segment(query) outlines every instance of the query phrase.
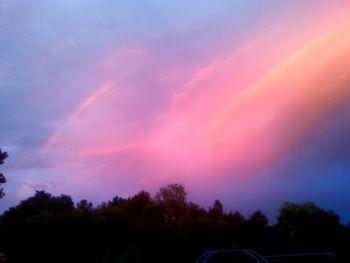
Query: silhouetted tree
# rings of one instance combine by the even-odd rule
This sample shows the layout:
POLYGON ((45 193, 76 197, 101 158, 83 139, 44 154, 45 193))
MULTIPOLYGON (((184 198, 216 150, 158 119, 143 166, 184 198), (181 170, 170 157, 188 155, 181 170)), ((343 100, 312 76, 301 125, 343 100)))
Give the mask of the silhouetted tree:
MULTIPOLYGON (((212 207, 209 207, 208 212, 208 219, 210 220, 210 224, 214 230, 215 231, 219 233, 219 230, 223 232, 225 232, 226 225, 226 221, 224 217, 223 205, 222 204, 219 200, 216 199, 214 202, 212 207)), ((222 238, 221 236, 219 239, 222 238)))
POLYGON ((187 193, 183 185, 179 184, 171 184, 164 187, 161 187, 155 196, 156 201, 160 203, 164 210, 164 222, 165 226, 176 231, 178 231, 182 228, 187 215, 186 214, 186 208, 187 204, 186 201, 187 193))
POLYGON ((223 210, 223 206, 222 204, 219 200, 215 200, 213 206, 211 207, 209 207, 209 216, 216 217, 222 216, 224 212, 223 210))
MULTIPOLYGON (((4 160, 8 157, 8 154, 5 152, 1 151, 1 148, 0 151, 0 165, 3 164, 4 160)), ((2 173, 0 173, 0 185, 6 183, 6 179, 2 173)), ((5 193, 4 194, 3 188, 0 188, 0 199, 4 197, 5 193)))
POLYGON ((35 195, 21 202, 18 206, 11 208, 3 214, 1 221, 3 231, 2 236, 6 237, 5 253, 12 257, 14 261, 23 262, 59 262, 63 259, 59 255, 55 255, 55 258, 51 258, 59 246, 64 246, 67 254, 73 247, 73 232, 71 228, 72 217, 71 216, 74 210, 74 204, 70 196, 64 195, 56 197, 44 191, 36 191, 35 195))
POLYGON ((277 225, 282 232, 286 235, 290 237, 297 237, 316 236, 321 233, 324 234, 326 230, 334 230, 340 226, 339 220, 339 216, 332 211, 327 211, 321 208, 310 202, 300 204, 298 203, 291 203, 287 202, 283 204, 278 217, 278 221, 277 225))
POLYGON ((246 219, 245 218, 239 211, 234 211, 236 212, 229 212, 226 217, 232 228, 237 228, 241 227, 246 223, 246 219))
POLYGON ((155 197, 158 202, 162 203, 166 203, 175 202, 181 204, 186 204, 186 201, 187 193, 183 185, 179 184, 170 184, 168 185, 160 188, 158 192, 156 193, 155 197))
POLYGON ((270 236, 269 237, 271 230, 268 226, 268 218, 259 210, 257 210, 249 216, 246 222, 246 225, 245 234, 248 240, 247 240, 251 248, 263 248, 267 246, 271 246, 271 244, 269 244, 270 236))
POLYGON ((148 192, 144 191, 141 191, 135 195, 129 200, 130 206, 131 206, 133 210, 142 211, 151 201, 151 196, 148 192))
POLYGON ((328 211, 321 208, 310 202, 305 203, 285 203, 280 210, 276 227, 280 231, 282 240, 288 244, 289 250, 303 251, 318 250, 334 250, 339 244, 344 242, 344 238, 342 236, 342 228, 339 221, 339 216, 332 211, 328 211))
POLYGON ((248 223, 252 226, 256 227, 257 228, 263 228, 267 226, 269 221, 267 217, 259 210, 256 210, 248 219, 248 223))
POLYGON ((83 199, 77 203, 76 207, 78 211, 84 211, 82 212, 92 211, 93 207, 93 204, 85 199, 83 199))

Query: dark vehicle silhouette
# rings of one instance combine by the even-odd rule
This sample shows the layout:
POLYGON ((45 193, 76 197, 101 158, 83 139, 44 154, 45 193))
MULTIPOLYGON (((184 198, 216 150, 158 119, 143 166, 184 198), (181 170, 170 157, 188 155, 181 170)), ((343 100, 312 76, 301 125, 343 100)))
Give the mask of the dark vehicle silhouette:
POLYGON ((334 263, 338 262, 337 258, 336 257, 333 253, 308 253, 306 254, 299 254, 283 255, 265 256, 269 263, 295 263, 293 262, 302 263, 334 263))
POLYGON ((196 263, 268 263, 268 262, 265 258, 254 251, 250 250, 233 249, 231 250, 214 250, 208 251, 203 254, 197 259, 196 263))
POLYGON ((336 256, 331 253, 319 253, 297 254, 283 255, 263 256, 252 250, 231 249, 229 250, 212 250, 208 251, 203 254, 197 259, 196 263, 334 263, 338 262, 336 256))

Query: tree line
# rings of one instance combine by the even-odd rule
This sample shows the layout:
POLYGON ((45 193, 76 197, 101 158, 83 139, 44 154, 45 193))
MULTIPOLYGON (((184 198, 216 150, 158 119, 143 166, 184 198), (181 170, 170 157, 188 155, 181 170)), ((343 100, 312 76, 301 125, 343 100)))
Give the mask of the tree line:
MULTIPOLYGON (((254 250, 263 255, 311 252, 334 252, 342 262, 350 262, 348 247, 350 243, 350 225, 341 225, 339 216, 332 211, 325 210, 310 202, 304 203, 285 203, 281 206, 275 224, 270 224, 268 219, 259 209, 246 218, 238 211, 225 211, 221 202, 217 199, 207 210, 187 200, 187 192, 182 184, 171 184, 160 188, 154 196, 144 190, 128 198, 116 197, 95 207, 90 201, 84 199, 75 204, 69 195, 54 196, 44 191, 38 191, 32 196, 5 211, 0 217, 0 251, 6 253, 9 263, 79 262, 94 263, 111 263, 126 262, 130 263, 151 262, 193 262, 203 253, 208 250, 237 248, 254 250)), ((9 156, 0 149, 0 165, 9 156)), ((0 172, 0 185, 7 181, 0 172)), ((0 199, 4 196, 3 188, 0 188, 0 199)))
POLYGON ((312 252, 335 252, 342 262, 349 262, 347 248, 350 243, 350 227, 341 224, 338 216, 334 212, 325 210, 312 203, 284 203, 281 207, 275 224, 270 225, 268 219, 259 209, 247 218, 237 211, 225 212, 222 203, 217 199, 207 210, 187 200, 187 192, 182 184, 172 184, 160 188, 154 196, 144 190, 128 198, 116 197, 95 207, 88 200, 82 200, 75 204, 69 195, 54 196, 44 191, 37 191, 34 196, 22 201, 16 206, 5 211, 0 218, 0 250, 6 254, 10 263, 31 262, 89 262, 93 263, 124 262, 194 262, 197 257, 207 250, 216 249, 238 248, 253 249, 263 255, 274 254, 312 252))

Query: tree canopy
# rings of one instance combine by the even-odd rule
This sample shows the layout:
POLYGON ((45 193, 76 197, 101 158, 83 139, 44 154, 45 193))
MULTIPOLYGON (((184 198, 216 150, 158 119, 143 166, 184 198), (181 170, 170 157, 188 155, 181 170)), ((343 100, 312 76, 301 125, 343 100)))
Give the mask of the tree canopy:
POLYGON ((215 249, 246 248, 254 250, 263 255, 272 254, 312 252, 335 252, 345 262, 350 262, 350 258, 347 252, 350 241, 350 227, 341 225, 338 217, 334 212, 323 209, 312 203, 285 203, 280 209, 276 224, 272 225, 259 209, 246 218, 238 211, 226 211, 220 200, 215 200, 212 206, 207 209, 201 207, 197 204, 187 201, 187 192, 182 184, 172 184, 160 188, 154 196, 144 190, 126 199, 118 196, 97 206, 84 199, 75 204, 70 196, 64 195, 54 196, 44 191, 38 191, 32 196, 22 201, 16 206, 6 210, 0 218, 0 250, 4 252, 11 263, 30 262, 44 263, 73 262, 101 263, 116 262, 177 262, 192 263, 205 251, 215 249))
MULTIPOLYGON (((4 161, 8 156, 7 152, 3 152, 0 148, 0 164, 1 166, 4 162, 4 161)), ((6 184, 6 179, 2 173, 0 173, 0 185, 4 184, 5 182, 6 184)), ((4 197, 5 193, 4 194, 3 188, 0 188, 0 199, 4 197)))

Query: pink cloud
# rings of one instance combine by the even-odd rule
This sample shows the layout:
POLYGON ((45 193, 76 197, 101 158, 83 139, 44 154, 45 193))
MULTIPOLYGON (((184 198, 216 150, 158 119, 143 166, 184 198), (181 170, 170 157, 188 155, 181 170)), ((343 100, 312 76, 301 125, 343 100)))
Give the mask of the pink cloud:
MULTIPOLYGON (((244 45, 213 57, 209 63, 200 68, 196 62, 189 61, 185 67, 195 73, 188 77, 181 69, 161 68, 160 58, 141 49, 127 48, 110 52, 97 66, 109 78, 79 102, 59 129, 52 135, 44 149, 70 151, 67 160, 82 163, 75 180, 79 184, 89 184, 88 188, 93 191, 93 182, 102 188, 112 190, 118 183, 128 190, 174 182, 181 182, 206 188, 224 183, 228 180, 244 180, 247 173, 253 175, 258 171, 278 161, 303 140, 315 127, 319 126, 327 115, 349 92, 345 84, 350 82, 348 71, 350 30, 345 22, 348 9, 334 9, 326 18, 322 12, 312 24, 301 29, 297 26, 293 27, 293 21, 284 20, 279 24, 273 24, 258 32, 244 45), (159 107, 146 121, 127 110, 151 98, 149 91, 166 102, 166 107, 159 107), (137 86, 150 83, 159 85, 142 89, 137 86), (284 34, 284 28, 288 28, 296 34, 284 34), (162 89, 170 90, 164 96, 162 89), (149 82, 149 78, 155 78, 154 82, 149 82), (144 99, 135 100, 133 96, 144 99), (120 71, 121 75, 113 75, 120 71)), ((139 109, 138 113, 141 117, 143 112, 139 109)), ((146 110, 151 110, 152 102, 146 110)))

